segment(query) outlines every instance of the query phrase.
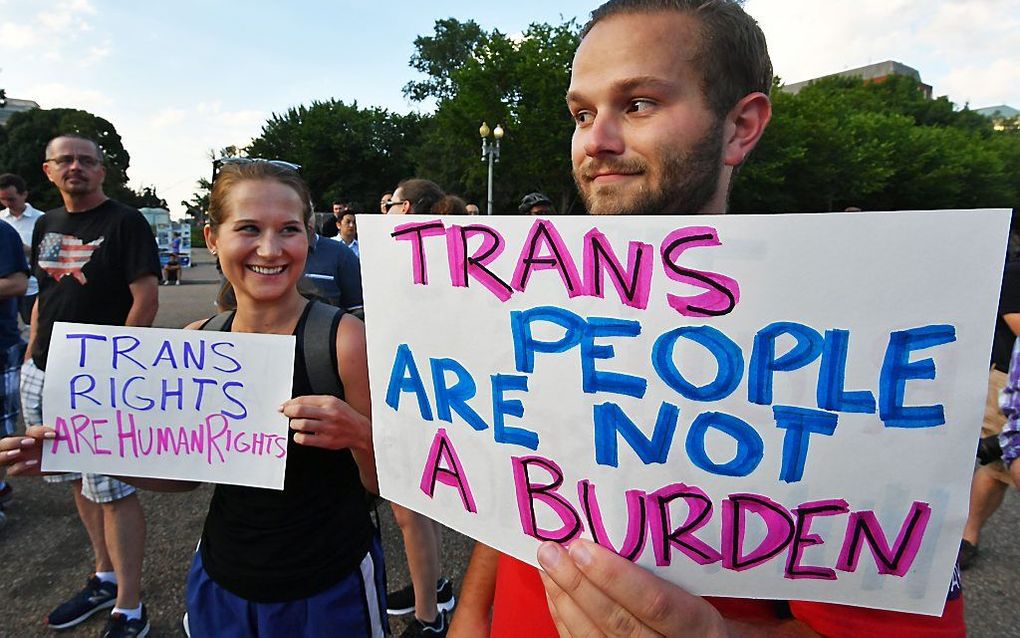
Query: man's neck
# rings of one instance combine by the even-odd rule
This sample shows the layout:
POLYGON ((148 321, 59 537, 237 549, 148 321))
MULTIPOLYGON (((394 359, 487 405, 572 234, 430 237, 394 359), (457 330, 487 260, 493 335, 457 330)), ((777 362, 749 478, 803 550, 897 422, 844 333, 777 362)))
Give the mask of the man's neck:
POLYGON ((12 216, 16 218, 20 218, 28 208, 27 202, 25 206, 24 204, 20 209, 16 210, 12 207, 8 209, 8 213, 12 216))
POLYGON ((68 213, 74 213, 85 212, 93 209, 105 202, 109 198, 101 191, 80 196, 70 195, 66 193, 62 193, 65 208, 68 213))

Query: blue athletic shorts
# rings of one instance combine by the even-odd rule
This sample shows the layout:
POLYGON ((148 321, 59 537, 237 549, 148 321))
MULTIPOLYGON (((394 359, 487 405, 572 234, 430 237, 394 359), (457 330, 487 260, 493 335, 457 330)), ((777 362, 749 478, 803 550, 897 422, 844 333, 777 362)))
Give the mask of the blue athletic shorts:
POLYGON ((369 551, 356 569, 331 588, 308 598, 282 603, 253 603, 229 592, 214 582, 204 569, 200 551, 196 551, 187 580, 185 628, 189 638, 288 638, 299 636, 308 638, 346 636, 382 637, 389 634, 385 597, 386 593, 382 547, 377 534, 369 551))

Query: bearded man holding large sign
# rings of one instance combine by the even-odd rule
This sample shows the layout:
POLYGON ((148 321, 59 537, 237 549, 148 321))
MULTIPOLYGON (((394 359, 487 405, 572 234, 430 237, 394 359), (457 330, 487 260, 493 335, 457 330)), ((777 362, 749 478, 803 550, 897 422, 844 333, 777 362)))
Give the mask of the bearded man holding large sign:
MULTIPOLYGON (((594 12, 575 56, 567 102, 576 123, 572 151, 575 180, 589 211, 594 214, 724 213, 733 174, 758 142, 770 118, 772 70, 763 33, 735 1, 611 0, 594 12)), ((478 544, 465 577, 451 636, 570 635, 729 635, 736 630, 751 635, 805 635, 830 634, 938 636, 964 635, 962 601, 957 579, 948 587, 949 601, 941 618, 816 603, 699 598, 592 543, 577 538, 568 550, 552 542, 541 545, 538 557, 545 573, 478 544)))

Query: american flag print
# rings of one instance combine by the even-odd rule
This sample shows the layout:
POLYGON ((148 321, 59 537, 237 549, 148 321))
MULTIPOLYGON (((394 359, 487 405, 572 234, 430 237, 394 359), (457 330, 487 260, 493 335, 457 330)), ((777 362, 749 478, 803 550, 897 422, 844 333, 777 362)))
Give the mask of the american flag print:
POLYGON ((101 237, 91 242, 85 243, 80 239, 72 236, 55 233, 47 233, 43 238, 39 248, 38 265, 55 280, 59 281, 66 276, 72 276, 82 285, 86 285, 86 278, 83 273, 82 268, 88 263, 96 249, 103 243, 105 237, 101 237))

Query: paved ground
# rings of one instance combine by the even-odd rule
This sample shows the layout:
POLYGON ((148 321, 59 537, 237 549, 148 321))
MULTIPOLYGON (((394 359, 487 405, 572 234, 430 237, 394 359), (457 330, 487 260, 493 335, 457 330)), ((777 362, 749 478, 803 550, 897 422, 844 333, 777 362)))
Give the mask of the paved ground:
MULTIPOLYGON (((46 613, 66 596, 78 590, 92 568, 89 544, 73 508, 68 488, 25 479, 15 480, 16 500, 7 508, 8 524, 0 532, 0 637, 53 635, 41 625, 46 613)), ((145 493, 142 498, 149 522, 143 594, 150 611, 154 637, 181 636, 180 621, 183 611, 183 585, 188 563, 200 534, 210 488, 203 488, 186 495, 145 493)), ((964 576, 969 634, 978 637, 1020 636, 1020 543, 1016 542, 1020 527, 1020 495, 1013 492, 987 529, 981 546, 985 557, 964 576)), ((200 265, 185 272, 185 283, 177 287, 161 287, 158 327, 180 327, 197 318, 212 314, 218 279, 206 256, 199 255, 200 265)), ((401 587, 409 582, 403 559, 400 535, 386 506, 380 509, 391 589, 401 587)), ((450 531, 444 537, 444 560, 447 574, 459 581, 468 557, 471 541, 450 531)), ((91 637, 100 635, 104 621, 96 617, 66 635, 91 637)), ((404 625, 399 619, 391 625, 397 635, 404 625)))

